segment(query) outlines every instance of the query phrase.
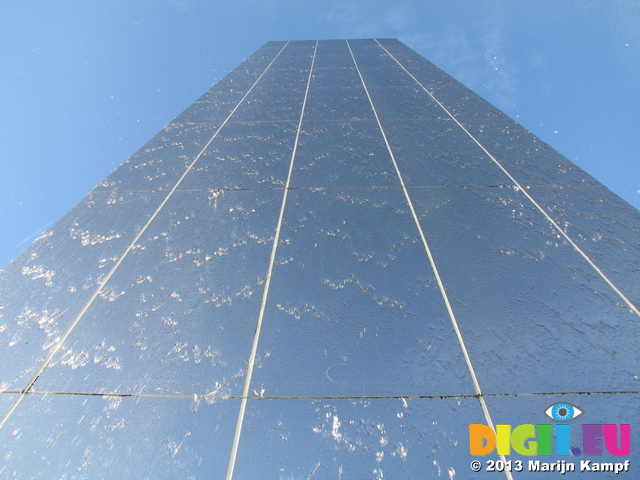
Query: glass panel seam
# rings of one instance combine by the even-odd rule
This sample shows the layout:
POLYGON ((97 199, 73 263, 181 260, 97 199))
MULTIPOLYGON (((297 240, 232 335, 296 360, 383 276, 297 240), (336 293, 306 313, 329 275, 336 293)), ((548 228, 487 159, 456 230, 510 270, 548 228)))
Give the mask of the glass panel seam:
POLYGON ((286 184, 284 188, 283 197, 279 217, 276 227, 270 260, 265 280, 265 285, 252 346, 248 362, 247 372, 235 431, 232 446, 226 477, 227 480, 232 480, 243 423, 255 361, 270 286, 284 213, 297 150, 298 143, 307 100, 318 44, 316 40, 308 77, 292 153, 286 184))
POLYGON ((6 421, 32 387, 38 378, 53 358, 58 352, 75 327, 76 326, 126 257, 165 205, 187 175, 222 129, 276 60, 289 43, 287 42, 260 75, 209 140, 188 167, 171 190, 167 195, 118 259, 106 276, 101 280, 97 288, 71 323, 67 328, 64 333, 51 348, 48 354, 20 394, 0 421, 0 430, 6 421))
POLYGON ((427 93, 447 114, 484 152, 503 172, 513 183, 518 191, 523 193, 526 197, 535 207, 587 262, 626 304, 630 311, 640 316, 640 311, 591 259, 540 205, 536 201, 526 190, 504 167, 466 128, 415 76, 411 73, 376 39, 375 40, 396 63, 427 93))
MULTIPOLYGON (((495 428, 489 412, 469 355, 447 294, 431 251, 407 189, 388 140, 375 107, 348 40, 347 45, 359 75, 388 151, 394 166, 403 190, 408 205, 422 241, 423 245, 436 279, 440 291, 465 360, 473 383, 475 392, 480 404, 486 420, 491 428, 495 428)), ((507 478, 512 480, 511 472, 505 471, 507 478)), ((502 460, 505 461, 505 457, 501 456, 502 460)))

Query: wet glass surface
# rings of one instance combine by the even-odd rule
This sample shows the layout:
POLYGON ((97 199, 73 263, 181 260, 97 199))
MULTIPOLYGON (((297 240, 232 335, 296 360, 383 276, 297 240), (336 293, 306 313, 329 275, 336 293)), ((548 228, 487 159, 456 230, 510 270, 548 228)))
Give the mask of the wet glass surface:
POLYGON ((19 396, 18 394, 10 393, 2 392, 4 393, 0 393, 0 407, 3 412, 9 411, 8 410, 13 403, 19 396))
POLYGON ((313 81, 325 85, 330 85, 355 86, 360 85, 357 73, 353 76, 346 77, 342 74, 348 72, 353 75, 354 64, 345 40, 331 40, 327 41, 319 41, 314 66, 313 81), (339 82, 335 76, 333 80, 327 76, 331 73, 342 76, 339 82))
POLYGON ((282 49, 286 42, 268 42, 253 55, 217 83, 183 112, 174 119, 172 123, 180 124, 197 123, 209 123, 219 126, 260 76, 282 49))
POLYGON ((309 187, 376 186, 399 187, 398 177, 378 126, 375 120, 346 121, 336 122, 311 120, 302 124, 291 183, 292 188, 309 187))
POLYGON ((402 176, 406 185, 448 187, 485 186, 499 186, 509 184, 510 180, 484 153, 467 135, 458 128, 454 128, 454 123, 444 119, 388 120, 382 116, 383 126, 402 176))
POLYGON ((639 358, 633 353, 640 339, 640 328, 637 318, 594 270, 566 241, 522 194, 511 188, 488 188, 444 189, 408 188, 450 299, 482 388, 484 393, 590 391, 634 391, 638 389, 639 358))
POLYGON ((176 193, 133 249, 67 340, 63 351, 57 354, 33 387, 38 391, 124 393, 240 395, 269 261, 273 232, 281 200, 282 191, 195 191, 176 193))
POLYGON ((0 448, 2 455, 0 474, 5 478, 49 479, 54 478, 125 478, 130 479, 224 478, 227 465, 239 401, 229 400, 215 402, 199 398, 180 398, 50 395, 29 395, 21 403, 0 432, 0 448))
POLYGON ((208 189, 251 189, 283 188, 286 182, 296 135, 297 122, 263 122, 233 123, 229 122, 213 140, 179 187, 181 190, 208 189))
POLYGON ((636 305, 640 304, 640 213, 602 185, 595 186, 575 186, 562 188, 532 187, 528 191, 533 197, 580 247, 630 299, 636 305))
POLYGON ((391 59, 387 56, 380 57, 376 56, 359 56, 357 47, 353 49, 358 66, 368 88, 369 87, 413 88, 417 83, 409 76, 391 59))
MULTIPOLYGON (((635 353, 640 340, 638 316, 459 125, 372 39, 349 42, 407 189, 403 188, 346 42, 328 41, 314 42, 270 42, 212 88, 110 176, 0 274, 0 358, 0 406, 4 416, 16 399, 23 400, 0 427, 0 475, 9 478, 119 477, 128 478, 224 478, 236 431, 239 445, 234 478, 471 478, 467 424, 486 422, 455 328, 457 324, 490 413, 496 423, 547 423, 542 413, 554 401, 567 401, 583 408, 588 421, 639 424, 637 393, 640 363, 635 353), (48 365, 42 362, 76 317, 80 319, 48 365), (424 234, 445 289, 441 290, 420 234, 424 234), (19 396, 39 367, 44 369, 28 392, 19 396), (132 240, 158 211, 134 246, 132 240), (249 362, 256 344, 255 366, 249 362), (112 268, 114 274, 97 290, 112 268)), ((634 301, 640 300, 640 222, 638 213, 509 118, 399 42, 387 39, 379 41, 447 107, 617 286, 634 301)))
MULTIPOLYGON (((233 96, 220 95, 221 98, 214 102, 202 101, 195 102, 181 114, 175 118, 173 123, 178 125, 187 124, 205 124, 213 126, 216 130, 221 125, 244 95, 247 90, 240 90, 233 96)), ((250 88, 253 82, 245 82, 249 83, 246 89, 250 88)), ((255 81, 255 78, 250 79, 255 81)))
POLYGON ((253 375, 252 391, 269 396, 435 395, 473 393, 473 387, 435 280, 401 189, 339 189, 291 191, 282 230, 259 349, 259 366, 253 375))
POLYGON ((595 180, 543 142, 522 127, 506 117, 500 118, 470 118, 462 114, 456 114, 458 119, 468 130, 515 179, 522 185, 598 185, 595 180))
POLYGON ((46 232, 0 273, 0 357, 13 360, 0 362, 0 389, 22 390, 50 349, 64 332, 127 247, 164 198, 165 194, 145 192, 101 192, 90 194, 46 232))
MULTIPOLYGON (((415 83, 397 87, 386 85, 380 86, 367 84, 367 88, 371 96, 377 112, 381 119, 399 121, 409 121, 417 119, 428 119, 432 121, 439 121, 447 126, 450 121, 453 125, 448 128, 453 128, 454 122, 450 118, 437 104, 431 97, 427 94, 415 83)), ((373 77, 366 75, 365 81, 373 77)), ((459 128, 456 124, 455 128, 459 128)))
POLYGON ((264 478, 369 478, 374 479, 393 478, 412 479, 435 478, 474 478, 468 464, 474 458, 469 455, 467 424, 472 423, 485 423, 478 400, 474 398, 413 399, 395 398, 396 399, 254 400, 248 402, 245 427, 239 450, 235 478, 242 479, 264 478))
POLYGON ((355 88, 363 91, 357 93, 364 93, 361 80, 350 56, 333 56, 326 60, 327 64, 334 63, 331 67, 319 65, 318 59, 323 57, 316 57, 316 62, 314 65, 311 84, 311 88, 318 87, 327 89, 327 85, 334 85, 346 88, 355 88), (346 65, 343 67, 338 67, 335 63, 334 59, 341 59, 346 65))
POLYGON ((434 96, 515 178, 522 185, 563 185, 598 184, 595 180, 575 165, 500 111, 410 49, 396 41, 380 41, 398 61, 404 64, 407 68, 425 88, 431 92, 434 96))
POLYGON ((204 148, 215 133, 220 125, 207 125, 169 124, 164 129, 124 163, 93 190, 97 192, 114 190, 123 191, 167 191, 172 188, 204 148))
POLYGON ((309 92, 305 113, 305 117, 317 120, 323 120, 342 121, 362 119, 373 119, 374 116, 362 85, 350 87, 344 87, 340 86, 335 88, 319 87, 317 83, 314 83, 309 92))
POLYGON ((233 117, 233 121, 297 121, 299 118, 312 60, 315 42, 301 42, 301 44, 293 44, 284 50, 265 73, 261 80, 238 108, 233 117))

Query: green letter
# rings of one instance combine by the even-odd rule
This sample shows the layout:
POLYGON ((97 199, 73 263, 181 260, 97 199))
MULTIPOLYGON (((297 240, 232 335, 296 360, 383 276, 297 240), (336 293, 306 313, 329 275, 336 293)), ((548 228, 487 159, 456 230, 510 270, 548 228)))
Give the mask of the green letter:
POLYGON ((511 442, 515 451, 520 454, 526 456, 532 456, 537 455, 537 447, 538 443, 535 436, 535 427, 531 424, 523 424, 518 426, 513 430, 511 442), (526 445, 528 442, 528 448, 526 445))

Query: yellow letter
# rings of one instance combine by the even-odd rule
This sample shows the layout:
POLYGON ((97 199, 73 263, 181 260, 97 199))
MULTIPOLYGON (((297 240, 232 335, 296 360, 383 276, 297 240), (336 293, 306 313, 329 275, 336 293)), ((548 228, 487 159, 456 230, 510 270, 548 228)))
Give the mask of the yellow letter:
POLYGON ((511 451, 510 439, 511 433, 511 425, 506 424, 504 425, 496 425, 497 447, 497 453, 500 455, 510 455, 511 451))

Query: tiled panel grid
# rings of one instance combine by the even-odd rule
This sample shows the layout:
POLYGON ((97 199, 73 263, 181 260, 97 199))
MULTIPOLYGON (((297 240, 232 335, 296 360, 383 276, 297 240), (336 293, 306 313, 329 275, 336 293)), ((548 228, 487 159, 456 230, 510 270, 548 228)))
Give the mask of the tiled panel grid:
POLYGON ((13 361, 2 364, 2 476, 44 478, 66 474, 95 478, 107 471, 124 478, 241 478, 317 476, 321 478, 420 478, 445 475, 475 478, 469 468, 468 423, 548 423, 541 412, 553 401, 566 398, 587 410, 594 421, 615 407, 621 422, 638 423, 637 397, 639 328, 633 300, 638 298, 638 213, 529 133, 396 40, 347 41, 270 42, 198 100, 122 166, 3 272, 0 352, 13 361), (521 421, 512 417, 522 404, 521 421))

